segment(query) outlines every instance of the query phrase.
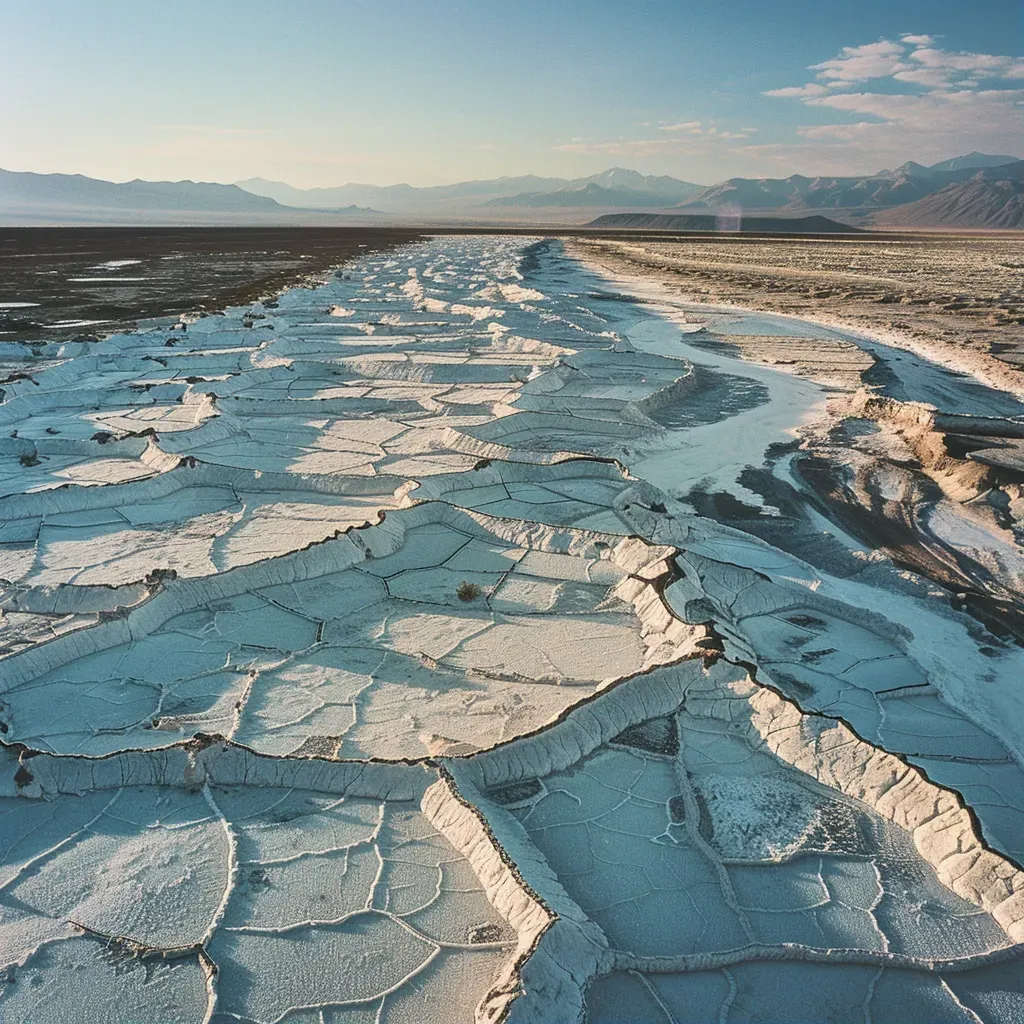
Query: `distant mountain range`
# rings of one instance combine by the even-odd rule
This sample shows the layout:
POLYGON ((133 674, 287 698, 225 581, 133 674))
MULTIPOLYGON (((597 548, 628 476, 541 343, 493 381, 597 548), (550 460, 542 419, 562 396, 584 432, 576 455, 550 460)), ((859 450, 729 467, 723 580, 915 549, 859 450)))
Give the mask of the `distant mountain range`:
POLYGON ((841 177, 734 178, 709 186, 617 167, 577 180, 526 175, 435 186, 347 184, 331 188, 298 189, 287 184, 255 178, 228 185, 188 181, 115 183, 74 175, 0 171, 0 224, 383 224, 494 223, 583 224, 599 213, 661 213, 674 216, 781 217, 823 216, 853 225, 977 228, 1024 228, 1019 157, 972 153, 928 166, 913 162, 869 175, 841 177))
MULTIPOLYGON (((420 219, 458 219, 580 222, 588 210, 627 213, 640 210, 689 215, 734 214, 789 217, 820 214, 855 225, 870 225, 880 211, 912 204, 952 184, 972 179, 980 169, 987 171, 986 181, 1001 180, 1001 168, 1019 162, 1017 157, 972 153, 928 166, 912 162, 870 175, 840 177, 734 178, 706 187, 667 176, 651 176, 621 167, 573 180, 530 176, 466 182, 447 186, 418 188, 404 184, 387 187, 351 184, 329 189, 299 190, 283 183, 253 179, 236 183, 242 188, 292 207, 325 210, 338 204, 365 203, 397 217, 420 219)), ((905 222, 910 226, 995 227, 986 204, 976 202, 952 220, 926 205, 905 222)), ((998 215, 1000 227, 1024 226, 1010 211, 998 215)))
MULTIPOLYGON (((253 194, 234 185, 188 181, 170 182, 151 182, 140 180, 118 183, 76 175, 13 172, 0 169, 0 224, 132 224, 295 223, 295 212, 271 199, 253 194)), ((333 214, 365 214, 374 211, 336 210, 333 214)))
POLYGON ((377 186, 352 183, 332 188, 298 189, 284 183, 255 178, 236 183, 240 188, 290 207, 325 210, 354 203, 368 205, 399 214, 427 214, 464 213, 471 209, 611 208, 664 207, 686 201, 702 191, 704 187, 665 176, 648 176, 624 168, 613 168, 598 174, 578 179, 546 178, 534 176, 510 177, 420 188, 407 185, 377 186))
POLYGON ((745 213, 794 213, 842 211, 846 218, 865 220, 876 211, 915 202, 951 184, 967 180, 976 175, 980 167, 998 175, 1000 166, 1013 165, 1019 158, 973 153, 927 167, 913 162, 906 163, 892 171, 883 170, 868 176, 836 177, 809 177, 795 175, 782 179, 733 178, 703 190, 688 201, 678 205, 687 212, 709 212, 737 206, 745 213))
POLYGON ((490 200, 486 205, 490 207, 526 207, 530 208, 569 207, 581 208, 598 207, 606 209, 616 207, 651 207, 660 208, 685 202, 704 191, 705 187, 666 176, 651 176, 621 168, 612 168, 599 174, 566 182, 554 189, 538 191, 526 191, 490 200))
POLYGON ((410 207, 419 209, 457 205, 462 206, 482 203, 495 198, 534 190, 553 189, 568 183, 563 179, 538 177, 533 175, 464 182, 441 186, 417 187, 404 184, 381 186, 353 183, 327 188, 299 189, 285 183, 258 178, 236 182, 237 186, 255 195, 273 199, 280 204, 295 208, 322 210, 330 210, 355 204, 379 208, 388 212, 403 212, 410 207))

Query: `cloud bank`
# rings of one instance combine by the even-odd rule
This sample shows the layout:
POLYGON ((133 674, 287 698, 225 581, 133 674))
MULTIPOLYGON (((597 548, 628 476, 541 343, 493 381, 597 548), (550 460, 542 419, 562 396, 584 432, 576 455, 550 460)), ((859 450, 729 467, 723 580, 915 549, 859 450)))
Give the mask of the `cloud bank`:
POLYGON ((894 162, 911 157, 921 161, 936 160, 973 149, 1014 155, 1024 138, 1024 62, 1023 58, 942 49, 931 35, 906 33, 898 39, 844 47, 837 56, 809 67, 815 77, 806 83, 767 91, 765 96, 799 101, 819 114, 832 111, 858 119, 800 126, 795 130, 802 142, 743 147, 747 154, 759 153, 780 160, 824 158, 843 165, 894 162))
POLYGON ((659 161, 663 158, 702 159, 744 169, 743 173, 786 173, 857 174, 892 167, 911 159, 928 164, 973 150, 1019 156, 1024 138, 1024 58, 945 49, 934 35, 906 33, 896 38, 843 47, 837 55, 810 66, 807 81, 765 91, 764 97, 801 103, 808 115, 806 123, 774 130, 764 123, 764 141, 752 138, 758 127, 727 128, 688 116, 641 123, 645 137, 608 140, 577 138, 553 148, 564 153, 659 161))

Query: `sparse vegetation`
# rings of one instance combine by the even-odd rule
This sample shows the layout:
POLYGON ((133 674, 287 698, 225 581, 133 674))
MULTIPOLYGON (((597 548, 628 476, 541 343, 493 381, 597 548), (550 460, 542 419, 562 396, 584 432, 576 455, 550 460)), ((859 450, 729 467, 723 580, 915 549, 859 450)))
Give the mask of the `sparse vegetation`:
POLYGON ((19 457, 19 461, 22 466, 27 468, 38 465, 40 461, 38 454, 35 450, 22 453, 19 457))
POLYGON ((477 584, 463 579, 456 588, 456 594, 459 599, 464 602, 471 602, 477 599, 482 593, 481 589, 477 584))

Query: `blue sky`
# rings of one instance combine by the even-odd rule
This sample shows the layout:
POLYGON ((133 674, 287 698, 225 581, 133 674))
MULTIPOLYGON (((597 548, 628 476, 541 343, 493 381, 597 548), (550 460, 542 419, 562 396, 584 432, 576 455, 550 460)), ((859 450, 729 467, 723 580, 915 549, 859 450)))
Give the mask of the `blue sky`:
POLYGON ((0 0, 0 166, 17 170, 78 172, 120 181, 135 177, 229 181, 259 175, 305 186, 363 182, 429 184, 506 174, 585 175, 616 164, 708 184, 728 176, 866 172, 912 159, 928 163, 973 149, 1017 155, 1024 147, 1024 8, 1018 0, 747 2, 523 0, 514 3, 407 0, 247 0, 126 0, 0 0))

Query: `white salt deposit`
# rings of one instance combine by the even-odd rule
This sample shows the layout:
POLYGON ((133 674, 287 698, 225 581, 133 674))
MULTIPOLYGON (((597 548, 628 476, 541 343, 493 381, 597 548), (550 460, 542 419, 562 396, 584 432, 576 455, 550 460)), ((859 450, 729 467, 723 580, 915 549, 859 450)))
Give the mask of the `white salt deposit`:
MULTIPOLYGON (((638 303, 546 241, 447 237, 359 259, 316 289, 286 290, 277 304, 191 320, 168 347, 166 324, 93 343, 44 346, 45 368, 2 382, 0 436, 0 1018, 13 1021, 441 1021, 898 1020, 908 1005, 930 1020, 1014 1022, 1024 1014, 1024 823, 1020 685, 1024 654, 879 561, 857 576, 837 574, 692 510, 700 492, 782 518, 750 482, 770 452, 827 415, 822 384, 702 347, 701 337, 782 337, 775 321, 679 306, 652 288, 638 303)), ((982 551, 986 536, 946 502, 933 511, 934 531, 955 550, 982 551)), ((1009 579, 1023 572, 1010 534, 990 562, 1009 579)), ((927 366, 916 375, 923 388, 950 386, 927 366)))

